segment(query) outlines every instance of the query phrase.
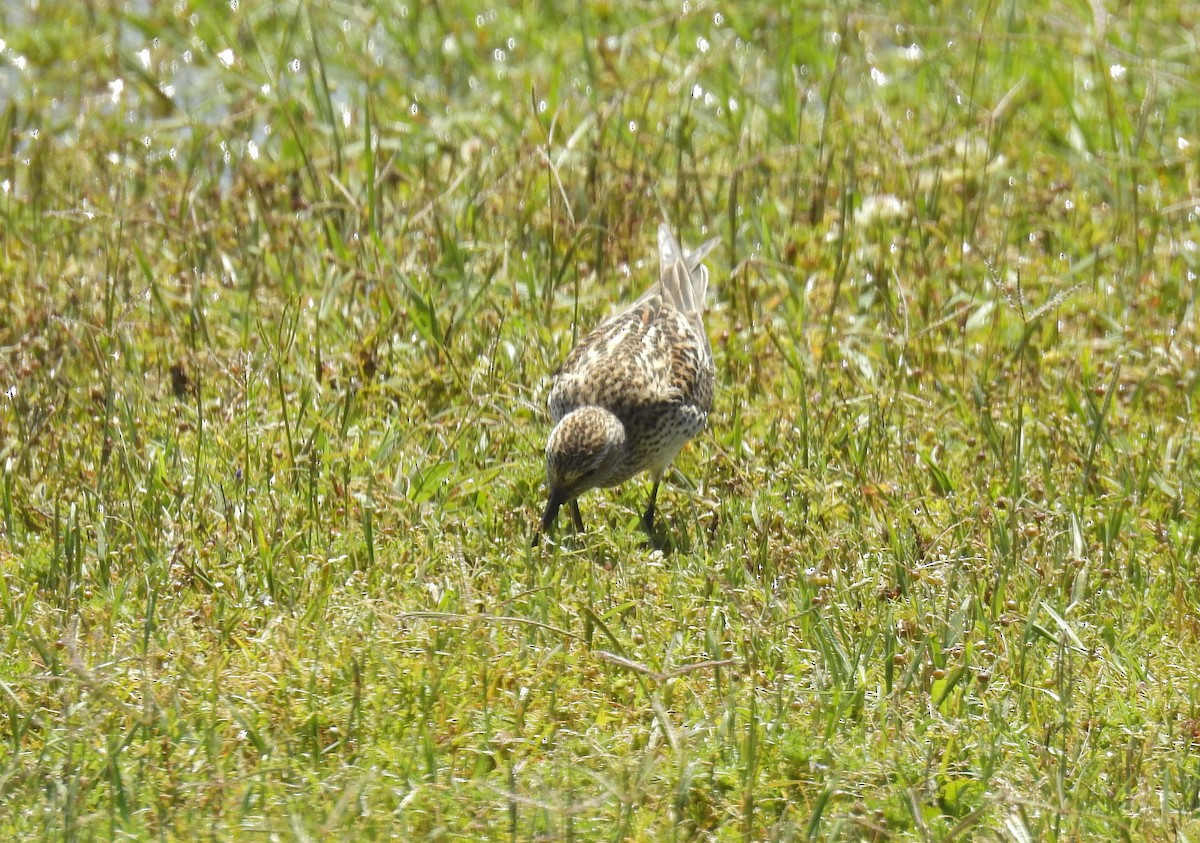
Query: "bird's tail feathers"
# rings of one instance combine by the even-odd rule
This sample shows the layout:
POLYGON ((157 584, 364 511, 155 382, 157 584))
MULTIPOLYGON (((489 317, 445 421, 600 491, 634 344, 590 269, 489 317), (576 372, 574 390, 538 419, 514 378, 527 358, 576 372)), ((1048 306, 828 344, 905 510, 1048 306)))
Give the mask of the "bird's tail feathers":
POLYGON ((711 239, 686 255, 667 224, 661 223, 658 230, 658 239, 660 255, 660 282, 663 294, 673 305, 685 313, 697 315, 702 312, 706 298, 708 282, 708 271, 702 262, 704 258, 718 242, 718 238, 711 239))

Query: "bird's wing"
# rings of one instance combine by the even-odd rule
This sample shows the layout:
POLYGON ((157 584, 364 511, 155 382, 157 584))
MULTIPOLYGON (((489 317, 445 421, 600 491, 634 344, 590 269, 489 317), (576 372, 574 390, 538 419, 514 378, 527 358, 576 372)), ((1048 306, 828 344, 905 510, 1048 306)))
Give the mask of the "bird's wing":
POLYGON ((710 240, 686 255, 666 224, 659 226, 660 278, 630 306, 608 318, 578 343, 559 370, 549 398, 551 415, 555 421, 578 406, 594 403, 616 411, 633 403, 688 401, 707 404, 701 384, 712 377, 704 373, 711 368, 711 351, 702 320, 709 271, 700 263, 718 241, 710 240))

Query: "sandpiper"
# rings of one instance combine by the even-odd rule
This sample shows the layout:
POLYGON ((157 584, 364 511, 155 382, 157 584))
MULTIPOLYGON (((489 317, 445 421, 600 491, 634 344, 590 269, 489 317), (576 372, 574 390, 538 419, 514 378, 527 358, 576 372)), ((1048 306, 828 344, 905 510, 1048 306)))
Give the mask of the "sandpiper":
POLYGON ((549 532, 562 505, 569 502, 576 530, 584 530, 576 497, 591 488, 615 486, 643 471, 650 471, 653 482, 649 503, 642 517, 647 530, 652 532, 658 488, 665 471, 684 444, 704 429, 713 398, 714 370, 711 349, 702 319, 708 282, 708 269, 700 262, 718 241, 711 240, 686 255, 665 223, 658 228, 660 279, 629 307, 602 323, 574 348, 556 374, 548 401, 553 427, 546 448, 548 499, 540 527, 549 532))

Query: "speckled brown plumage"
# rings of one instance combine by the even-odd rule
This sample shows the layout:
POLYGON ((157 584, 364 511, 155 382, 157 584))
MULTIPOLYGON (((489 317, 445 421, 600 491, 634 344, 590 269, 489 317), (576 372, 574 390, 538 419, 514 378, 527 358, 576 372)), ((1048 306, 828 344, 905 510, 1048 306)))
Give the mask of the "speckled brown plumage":
POLYGON ((549 398, 549 411, 554 425, 545 451, 549 500, 541 522, 544 530, 550 529, 562 504, 570 503, 576 528, 583 529, 576 498, 587 489, 616 485, 643 471, 651 471, 653 485, 649 505, 643 517, 648 528, 652 528, 657 490, 664 472, 683 445, 703 429, 712 404, 714 369, 710 347, 702 319, 709 272, 700 262, 717 241, 711 240, 686 256, 665 223, 659 227, 660 279, 628 308, 599 325, 576 346, 557 373, 549 398))

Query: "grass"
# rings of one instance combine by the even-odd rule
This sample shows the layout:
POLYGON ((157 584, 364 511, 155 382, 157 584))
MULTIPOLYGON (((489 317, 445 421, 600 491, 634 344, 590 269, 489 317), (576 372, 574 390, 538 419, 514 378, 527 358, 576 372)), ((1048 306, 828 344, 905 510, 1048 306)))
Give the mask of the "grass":
POLYGON ((0 278, 0 612, 0 835, 6 839, 839 839, 1192 839, 1200 834, 1200 469, 1196 252, 1200 92, 1193 6, 993 2, 951 13, 926 4, 588 4, 478 8, 468 4, 40 3, 0 9, 0 278), (636 526, 646 484, 590 494, 582 501, 588 532, 529 547, 541 505, 547 379, 578 335, 652 278, 654 227, 666 217, 690 244, 719 235, 709 320, 720 380, 710 432, 686 448, 658 502, 675 550, 653 552, 636 526))

